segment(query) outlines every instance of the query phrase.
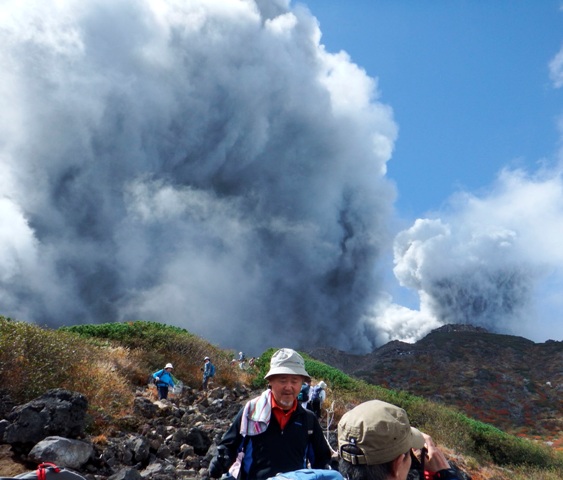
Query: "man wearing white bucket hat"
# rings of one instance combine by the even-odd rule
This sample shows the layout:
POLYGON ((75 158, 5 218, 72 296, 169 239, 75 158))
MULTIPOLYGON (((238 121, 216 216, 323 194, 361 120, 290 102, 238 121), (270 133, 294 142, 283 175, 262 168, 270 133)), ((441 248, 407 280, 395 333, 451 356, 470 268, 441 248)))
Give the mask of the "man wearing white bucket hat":
POLYGON ((209 473, 212 478, 218 478, 228 471, 233 477, 242 479, 263 480, 280 473, 307 468, 324 468, 330 463, 331 451, 315 415, 301 406, 296 399, 303 381, 311 382, 310 375, 306 372, 303 358, 294 349, 282 348, 272 355, 269 370, 265 377, 270 387, 258 397, 250 401, 239 411, 232 424, 221 440, 216 457, 210 462, 209 473))

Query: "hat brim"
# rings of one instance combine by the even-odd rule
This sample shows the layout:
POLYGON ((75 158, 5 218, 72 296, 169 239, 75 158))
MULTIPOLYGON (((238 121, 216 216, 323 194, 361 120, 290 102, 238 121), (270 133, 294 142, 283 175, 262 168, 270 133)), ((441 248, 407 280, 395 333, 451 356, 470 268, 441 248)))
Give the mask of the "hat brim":
POLYGON ((422 449, 424 446, 426 441, 422 433, 417 429, 413 427, 411 427, 412 439, 412 447, 410 448, 418 449, 422 449))
POLYGON ((278 375, 294 375, 303 377, 307 382, 311 382, 311 378, 308 374, 304 369, 295 368, 291 368, 280 366, 282 367, 277 367, 271 368, 264 378, 267 379, 273 376, 278 375))

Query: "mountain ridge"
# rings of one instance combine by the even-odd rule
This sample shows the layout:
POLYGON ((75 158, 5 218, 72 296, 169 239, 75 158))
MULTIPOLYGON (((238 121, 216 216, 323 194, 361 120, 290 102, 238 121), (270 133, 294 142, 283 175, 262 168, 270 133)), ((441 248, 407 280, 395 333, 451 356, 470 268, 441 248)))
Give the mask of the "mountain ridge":
POLYGON ((326 363, 368 383, 411 393, 456 408, 472 417, 519 436, 536 439, 540 437, 558 449, 563 449, 563 401, 563 342, 551 340, 539 344, 522 337, 493 333, 483 328, 469 325, 446 325, 431 332, 419 341, 412 344, 394 340, 365 355, 356 355, 329 348, 318 348, 306 352, 312 357, 326 363))

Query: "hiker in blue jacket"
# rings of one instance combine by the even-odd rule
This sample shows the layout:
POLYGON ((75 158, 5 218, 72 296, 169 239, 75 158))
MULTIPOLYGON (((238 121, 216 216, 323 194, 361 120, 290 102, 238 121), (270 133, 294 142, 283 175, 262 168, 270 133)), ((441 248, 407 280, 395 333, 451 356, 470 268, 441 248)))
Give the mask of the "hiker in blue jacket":
POLYGON ((213 377, 215 374, 215 367, 212 363, 210 359, 207 355, 204 359, 204 366, 201 370, 203 371, 202 388, 204 390, 208 390, 208 385, 209 379, 213 377))
POLYGON ((326 398, 326 390, 327 384, 323 381, 321 381, 311 389, 309 397, 309 402, 306 408, 314 412, 317 418, 321 419, 321 407, 326 398))
POLYGON ((270 387, 258 397, 251 400, 241 409, 218 445, 217 454, 212 460, 209 466, 209 476, 216 479, 228 471, 234 477, 243 480, 265 480, 278 474, 310 467, 314 469, 325 469, 331 460, 331 450, 324 436, 320 425, 315 415, 301 406, 297 399, 303 381, 311 382, 311 378, 306 371, 303 358, 295 350, 284 348, 273 354, 270 364, 270 369, 265 377, 270 387))
POLYGON ((152 375, 155 380, 156 385, 159 399, 167 399, 168 395, 169 387, 174 387, 175 383, 173 377, 171 373, 173 369, 173 365, 171 363, 167 363, 163 369, 159 370, 152 375))

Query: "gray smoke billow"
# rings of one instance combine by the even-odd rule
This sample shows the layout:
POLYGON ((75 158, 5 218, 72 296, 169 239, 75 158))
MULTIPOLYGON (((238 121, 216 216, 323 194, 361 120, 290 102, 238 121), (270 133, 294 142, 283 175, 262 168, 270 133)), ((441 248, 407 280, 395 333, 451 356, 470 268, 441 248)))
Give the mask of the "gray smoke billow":
POLYGON ((375 342, 364 313, 381 289, 373 268, 387 239, 386 227, 395 189, 385 180, 385 165, 392 152, 397 130, 390 109, 378 101, 376 84, 343 53, 329 55, 320 44, 320 30, 312 14, 285 1, 216 0, 168 1, 134 0, 7 1, 0 8, 0 163, 2 171, 0 182, 0 309, 2 314, 51 326, 142 319, 182 326, 224 346, 257 350, 270 346, 331 344, 345 349, 362 348, 375 342))
MULTIPOLYGON (((401 285, 418 295, 419 305, 411 308, 394 303, 393 299, 381 297, 373 309, 370 321, 376 328, 377 343, 383 343, 393 339, 416 341, 431 330, 445 324, 470 324, 485 327, 494 332, 520 335, 536 341, 563 340, 563 250, 560 245, 563 234, 563 148, 553 158, 543 159, 537 171, 506 168, 500 171, 498 177, 486 190, 478 195, 467 192, 458 192, 449 199, 442 210, 416 220, 412 226, 398 233, 394 240, 394 274, 401 285)), ((550 79, 554 88, 563 88, 563 47, 548 64, 550 79)), ((559 123, 560 130, 563 135, 563 123, 559 123)))
POLYGON ((451 323, 482 326, 494 332, 517 334, 538 341, 563 339, 563 301, 561 295, 563 284, 563 256, 560 246, 563 230, 563 176, 560 166, 530 174, 520 170, 503 170, 490 192, 480 197, 465 193, 452 198, 450 212, 442 212, 435 218, 418 219, 411 227, 399 233, 395 239, 395 275, 402 285, 417 292, 420 300, 420 310, 414 310, 389 304, 379 316, 378 324, 387 323, 385 340, 397 336, 397 325, 402 325, 401 338, 413 341, 436 326, 451 323))
MULTIPOLYGON (((395 275, 400 284, 419 295, 419 309, 399 306, 387 292, 380 269, 393 243, 389 228, 396 191, 384 175, 398 134, 391 110, 378 99, 377 84, 343 52, 331 54, 322 47, 319 26, 310 12, 285 0, 6 0, 0 9, 0 314, 51 326, 143 319, 181 326, 222 346, 257 353, 270 346, 308 347, 328 345, 360 353, 393 339, 414 341, 444 323, 470 323, 539 340, 562 337, 563 257, 559 239, 563 238, 563 182, 560 168, 533 174, 505 170, 486 195, 458 194, 448 210, 417 221, 394 240, 395 275)), ((563 56, 559 53, 550 64, 553 85, 562 87, 563 56)))

